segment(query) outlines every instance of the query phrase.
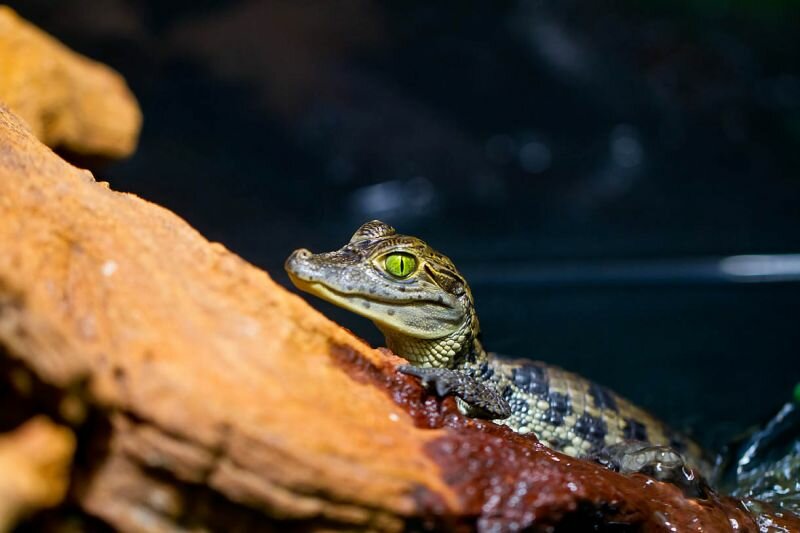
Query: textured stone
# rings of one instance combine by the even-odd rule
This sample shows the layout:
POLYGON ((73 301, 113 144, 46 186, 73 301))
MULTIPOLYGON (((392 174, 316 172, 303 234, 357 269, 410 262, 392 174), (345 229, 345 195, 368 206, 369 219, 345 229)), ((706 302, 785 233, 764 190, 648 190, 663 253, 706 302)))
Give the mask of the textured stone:
POLYGON ((142 120, 137 102, 120 75, 108 67, 77 54, 23 19, 7 6, 0 6, 0 101, 7 105, 19 116, 25 119, 37 137, 49 146, 63 148, 79 154, 115 158, 130 156, 135 149, 142 120))
POLYGON ((69 479, 69 468, 74 448, 74 437, 71 431, 55 424, 43 416, 39 416, 8 433, 0 434, 0 506, 0 531, 8 531, 20 519, 42 508, 54 506, 61 501, 66 491, 69 479))
MULTIPOLYGON (((427 395, 415 380, 395 371, 403 361, 384 350, 374 350, 278 285, 264 272, 204 238, 173 213, 134 196, 113 191, 84 171, 68 165, 39 143, 13 114, 0 108, 0 324, 0 366, 29 370, 32 383, 16 387, 20 400, 0 395, 1 408, 54 411, 79 429, 79 458, 73 472, 71 495, 82 509, 123 531, 367 529, 394 532, 406 528, 502 531, 551 526, 587 528, 615 523, 659 531, 672 524, 682 531, 724 531, 734 519, 743 530, 755 530, 754 520, 732 500, 713 495, 705 501, 688 499, 675 487, 640 476, 627 477, 548 450, 530 436, 516 435, 506 428, 460 416, 452 398, 442 400, 427 395)), ((0 392, 11 378, 0 372, 0 392)))

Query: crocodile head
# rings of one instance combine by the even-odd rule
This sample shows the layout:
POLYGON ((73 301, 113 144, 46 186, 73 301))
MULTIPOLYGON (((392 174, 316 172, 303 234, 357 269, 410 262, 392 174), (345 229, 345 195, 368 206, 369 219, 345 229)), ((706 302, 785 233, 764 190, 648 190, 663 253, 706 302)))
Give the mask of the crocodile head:
POLYGON ((449 258, 437 252, 417 237, 397 234, 391 226, 376 220, 362 225, 344 247, 332 252, 315 254, 305 249, 298 249, 286 260, 285 267, 293 283, 300 289, 372 320, 385 335, 388 347, 416 364, 441 367, 452 367, 472 350, 478 330, 470 289, 449 258))

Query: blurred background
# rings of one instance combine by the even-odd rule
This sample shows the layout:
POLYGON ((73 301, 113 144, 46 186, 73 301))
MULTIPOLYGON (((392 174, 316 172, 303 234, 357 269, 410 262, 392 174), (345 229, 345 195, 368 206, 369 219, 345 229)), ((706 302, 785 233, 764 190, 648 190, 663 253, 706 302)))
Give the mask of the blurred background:
MULTIPOLYGON (((602 382, 714 447, 774 412, 800 378, 800 210, 800 4, 786 0, 603 1, 385 2, 358 0, 151 0, 27 0, 9 3, 19 13, 71 47, 122 72, 140 101, 146 119, 138 152, 128 161, 92 167, 98 178, 174 210, 211 239, 219 241, 289 286, 281 263, 298 246, 320 251, 341 247, 360 223, 376 217, 421 237, 453 259, 473 286, 487 347, 500 353, 546 360, 602 382)), ((383 340, 369 322, 315 300, 311 304, 377 346, 383 340)))

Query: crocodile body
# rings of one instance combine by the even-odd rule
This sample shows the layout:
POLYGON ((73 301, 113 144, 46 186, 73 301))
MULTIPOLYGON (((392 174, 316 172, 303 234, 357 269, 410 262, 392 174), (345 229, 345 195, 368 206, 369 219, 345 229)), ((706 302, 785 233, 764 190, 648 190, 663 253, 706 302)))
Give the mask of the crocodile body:
POLYGON ((397 234, 393 228, 378 220, 363 225, 343 248, 333 252, 314 254, 304 249, 296 250, 286 262, 286 270, 298 288, 371 319, 385 336, 388 348, 412 363, 401 368, 405 373, 417 376, 441 395, 452 394, 458 398, 459 407, 466 415, 491 419, 522 434, 532 433, 548 447, 573 456, 589 456, 623 443, 634 442, 666 447, 679 453, 690 464, 705 470, 707 466, 699 446, 681 434, 672 430, 652 415, 604 387, 573 373, 545 363, 526 360, 508 360, 486 352, 479 339, 480 328, 470 288, 450 260, 416 237, 397 234))
POLYGON ((537 361, 519 360, 507 360, 489 354, 487 362, 478 366, 474 372, 498 390, 510 406, 510 416, 495 421, 523 434, 532 433, 547 446, 573 456, 587 456, 627 440, 671 447, 697 464, 701 464, 702 451, 695 443, 680 433, 672 430, 654 416, 603 386, 553 365, 537 361))

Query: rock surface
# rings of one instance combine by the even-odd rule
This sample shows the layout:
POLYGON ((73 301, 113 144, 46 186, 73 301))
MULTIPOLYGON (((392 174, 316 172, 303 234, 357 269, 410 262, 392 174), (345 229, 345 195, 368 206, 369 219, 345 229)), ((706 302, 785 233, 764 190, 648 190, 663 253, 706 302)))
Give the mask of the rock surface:
MULTIPOLYGON (((676 488, 641 476, 626 477, 557 453, 494 424, 462 418, 452 401, 428 397, 414 380, 394 371, 402 360, 385 351, 372 349, 278 285, 266 274, 215 243, 209 242, 174 214, 130 194, 115 192, 83 170, 70 166, 37 141, 20 120, 0 108, 0 349, 0 390, 7 390, 13 371, 30 371, 33 385, 16 389, 16 399, 0 395, 0 412, 16 408, 21 418, 42 411, 75 427, 79 439, 70 497, 86 512, 124 531, 181 531, 199 527, 231 531, 278 529, 316 530, 345 528, 396 531, 406 528, 509 530, 533 527, 587 528, 615 523, 659 531, 672 525, 683 531, 723 530, 736 522, 742 530, 757 530, 754 520, 735 501, 714 496, 707 500, 686 499, 676 488)), ((793 516, 774 519, 800 528, 793 516)))
POLYGON ((0 531, 7 531, 22 517, 44 507, 48 507, 58 504, 62 499, 67 489, 69 478, 69 468, 74 448, 74 436, 68 429, 55 425, 45 417, 39 416, 29 421, 12 432, 0 435, 0 522, 0 531))
POLYGON ((36 136, 49 146, 63 148, 78 154, 117 158, 129 156, 135 151, 142 120, 137 102, 120 75, 108 67, 73 52, 54 39, 21 18, 9 7, 0 5, 0 100, 27 121, 36 136))

